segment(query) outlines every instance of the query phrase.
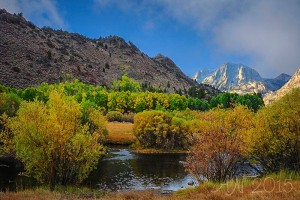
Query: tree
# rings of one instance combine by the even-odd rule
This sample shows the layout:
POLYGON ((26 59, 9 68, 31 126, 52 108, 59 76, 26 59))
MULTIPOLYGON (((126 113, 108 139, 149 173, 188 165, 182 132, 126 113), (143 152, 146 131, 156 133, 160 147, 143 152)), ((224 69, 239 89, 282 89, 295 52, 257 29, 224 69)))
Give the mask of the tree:
POLYGON ((264 106, 264 104, 263 100, 259 95, 255 94, 251 95, 252 94, 244 94, 246 95, 241 95, 237 97, 235 102, 238 104, 246 106, 250 109, 251 109, 255 112, 259 111, 257 110, 264 106))
POLYGON ((201 101, 201 100, 197 98, 193 98, 191 97, 189 98, 188 99, 188 108, 194 110, 198 110, 205 111, 209 109, 209 105, 207 101, 201 101))
POLYGON ((248 149, 246 144, 248 131, 252 125, 252 112, 244 107, 236 107, 235 109, 229 110, 216 109, 202 114, 202 116, 198 122, 198 127, 194 128, 195 133, 194 134, 196 138, 195 143, 190 150, 190 152, 187 157, 186 168, 189 172, 195 176, 199 182, 205 180, 209 180, 219 182, 223 182, 236 176, 239 168, 239 164, 241 164, 245 161, 247 149, 248 149))
POLYGON ((29 87, 27 88, 21 92, 20 97, 25 100, 28 101, 32 101, 37 98, 39 100, 45 100, 47 99, 43 93, 44 92, 39 91, 38 88, 29 87))
POLYGON ((141 86, 140 86, 139 82, 135 81, 134 79, 130 78, 126 75, 123 75, 121 79, 122 80, 114 81, 113 84, 112 88, 116 91, 126 91, 137 92, 141 90, 141 86))
POLYGON ((110 112, 111 111, 118 111, 122 113, 127 113, 134 110, 134 105, 133 101, 134 99, 134 95, 131 95, 132 93, 128 91, 127 92, 121 91, 123 92, 110 92, 108 95, 108 101, 107 106, 110 112))
POLYGON ((212 107, 216 107, 220 106, 222 108, 230 108, 234 106, 236 98, 238 97, 238 94, 234 93, 220 93, 222 94, 218 94, 215 98, 212 98, 210 102, 211 106, 212 107))
POLYGON ((18 95, 17 95, 14 93, 0 93, 0 114, 1 116, 4 112, 5 113, 9 116, 14 116, 19 108, 19 107, 21 100, 18 95))
POLYGON ((47 104, 36 100, 33 102, 22 102, 16 117, 10 118, 2 135, 13 134, 13 141, 14 149, 17 158, 23 162, 27 173, 34 176, 38 181, 48 183, 52 191, 57 183, 65 185, 70 183, 74 184, 79 183, 88 176, 89 172, 95 168, 101 154, 103 154, 103 147, 99 142, 106 131, 104 117, 97 110, 90 110, 87 122, 82 124, 81 106, 77 103, 73 97, 68 97, 57 91, 52 91, 49 96, 49 100, 47 104))
POLYGON ((280 170, 292 170, 299 171, 300 167, 300 101, 299 103, 300 95, 300 88, 292 90, 293 91, 270 105, 259 110, 256 116, 255 127, 252 131, 252 138, 250 142, 251 146, 251 155, 253 160, 261 166, 264 173, 276 172, 280 170))
POLYGON ((134 116, 134 123, 133 132, 136 136, 140 144, 144 147, 148 148, 169 149, 186 149, 190 143, 189 140, 190 139, 189 134, 189 126, 187 120, 178 117, 174 117, 170 114, 166 112, 160 111, 145 111, 134 116))
POLYGON ((137 96, 135 100, 134 105, 135 112, 141 112, 145 110, 150 110, 155 109, 156 103, 155 93, 150 92, 146 91, 147 92, 140 93, 137 96))
POLYGON ((186 97, 184 96, 182 96, 178 94, 171 94, 169 95, 170 101, 170 109, 173 110, 185 110, 188 106, 188 101, 186 97))

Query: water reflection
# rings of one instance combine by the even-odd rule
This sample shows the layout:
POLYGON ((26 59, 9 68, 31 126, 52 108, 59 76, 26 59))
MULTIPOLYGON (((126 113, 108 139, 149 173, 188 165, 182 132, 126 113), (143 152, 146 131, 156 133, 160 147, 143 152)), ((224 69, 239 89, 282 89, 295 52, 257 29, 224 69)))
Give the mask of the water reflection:
POLYGON ((135 154, 131 153, 128 149, 115 147, 109 149, 108 155, 99 162, 97 170, 92 173, 86 183, 90 185, 106 191, 127 190, 133 189, 138 190, 154 188, 158 187, 164 190, 177 190, 183 187, 187 187, 189 182, 194 180, 184 171, 184 167, 179 162, 184 160, 185 156, 181 154, 149 154, 151 155, 135 154))
MULTIPOLYGON (((99 189, 107 191, 128 190, 138 190, 158 188, 162 190, 177 190, 183 187, 187 187, 189 182, 194 181, 184 170, 184 166, 179 162, 185 160, 185 155, 179 154, 151 154, 153 155, 134 154, 124 147, 110 147, 107 155, 99 162, 97 170, 93 171, 89 177, 84 183, 87 187, 99 189)), ((32 178, 20 175, 19 171, 13 167, 1 166, 0 167, 0 191, 10 190, 11 191, 21 190, 38 186, 37 182, 32 178)))

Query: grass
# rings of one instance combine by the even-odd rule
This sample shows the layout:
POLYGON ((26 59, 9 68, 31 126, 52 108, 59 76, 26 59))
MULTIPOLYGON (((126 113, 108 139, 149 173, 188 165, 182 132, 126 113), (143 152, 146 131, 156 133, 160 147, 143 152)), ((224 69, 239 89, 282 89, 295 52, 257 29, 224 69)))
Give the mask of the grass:
POLYGON ((284 171, 281 172, 264 176, 259 178, 245 178, 237 180, 231 180, 224 183, 205 182, 196 188, 190 189, 180 190, 175 194, 176 198, 174 199, 186 199, 184 198, 193 199, 216 199, 225 200, 242 199, 240 200, 249 199, 279 200, 289 199, 294 200, 299 199, 300 195, 300 173, 284 171))
POLYGON ((21 200, 25 199, 32 200, 49 200, 74 199, 98 199, 104 196, 104 193, 100 191, 90 189, 85 187, 65 186, 56 186, 55 190, 52 193, 49 189, 49 187, 39 187, 32 189, 28 189, 15 192, 7 192, 0 194, 0 199, 7 200, 21 200))
POLYGON ((168 150, 160 149, 148 148, 144 149, 140 147, 141 146, 137 144, 137 140, 133 133, 132 128, 133 130, 133 123, 110 122, 109 122, 107 126, 108 134, 108 135, 105 140, 104 143, 108 144, 125 145, 132 145, 134 153, 145 154, 169 153, 187 153, 187 151, 181 150, 168 150))
POLYGON ((6 200, 11 199, 21 200, 22 199, 31 199, 36 200, 43 199, 47 200, 54 199, 88 199, 123 200, 137 200, 142 199, 149 200, 147 199, 158 200, 176 200, 187 199, 192 200, 197 199, 202 200, 207 200, 211 199, 218 200, 236 200, 234 199, 243 200, 249 199, 262 200, 298 200, 300 196, 300 173, 296 173, 283 171, 279 173, 269 175, 259 178, 246 178, 236 181, 232 180, 225 183, 220 183, 206 182, 195 188, 190 188, 178 191, 174 194, 165 196, 153 191, 130 191, 105 194, 87 189, 83 189, 72 187, 59 187, 53 193, 44 188, 39 188, 32 190, 27 190, 16 192, 7 192, 0 195, 0 199, 6 200))
POLYGON ((113 122, 109 122, 107 126, 108 131, 108 135, 105 141, 105 143, 110 144, 114 144, 129 145, 133 144, 136 140, 136 137, 132 134, 133 124, 131 123, 125 123, 113 122))

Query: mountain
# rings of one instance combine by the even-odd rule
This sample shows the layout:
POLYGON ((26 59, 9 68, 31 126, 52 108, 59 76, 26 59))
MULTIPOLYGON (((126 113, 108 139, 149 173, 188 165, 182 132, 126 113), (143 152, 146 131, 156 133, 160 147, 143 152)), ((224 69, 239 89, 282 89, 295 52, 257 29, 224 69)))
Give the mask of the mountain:
POLYGON ((286 74, 282 74, 274 79, 265 79, 261 77, 259 73, 255 70, 245 65, 229 63, 226 63, 222 65, 211 74, 207 76, 197 80, 201 83, 210 85, 215 87, 223 91, 234 92, 239 94, 252 93, 266 93, 270 91, 274 91, 278 89, 283 85, 289 80, 290 76, 286 74))
POLYGON ((265 82, 268 88, 270 88, 271 91, 275 91, 279 89, 280 88, 291 79, 291 76, 283 73, 281 74, 275 78, 273 79, 265 79, 265 82))
POLYGON ((55 83, 66 79, 69 74, 85 83, 97 85, 101 85, 110 86, 113 80, 120 78, 124 73, 142 83, 146 83, 157 87, 166 88, 170 93, 176 88, 187 89, 195 85, 194 81, 186 76, 176 65, 172 60, 160 54, 153 58, 151 58, 139 50, 133 43, 124 41, 121 37, 115 36, 110 36, 105 38, 93 39, 87 38, 79 34, 48 28, 40 28, 23 18, 21 14, 11 14, 0 8, 0 83, 10 87, 21 88, 38 85, 42 82, 55 83))
POLYGON ((298 68, 298 70, 296 72, 284 86, 275 92, 270 92, 265 95, 263 99, 265 104, 267 105, 278 99, 279 99, 283 96, 288 93, 294 88, 300 87, 300 68, 298 68))
POLYGON ((199 83, 200 83, 207 77, 213 74, 214 72, 214 70, 202 69, 197 72, 196 73, 193 77, 192 79, 198 82, 199 83))

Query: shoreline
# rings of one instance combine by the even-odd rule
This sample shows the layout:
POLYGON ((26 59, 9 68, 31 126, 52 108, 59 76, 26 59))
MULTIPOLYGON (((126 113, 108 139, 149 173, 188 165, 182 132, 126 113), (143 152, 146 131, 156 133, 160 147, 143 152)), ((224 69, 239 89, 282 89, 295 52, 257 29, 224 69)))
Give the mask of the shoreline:
POLYGON ((41 199, 48 200, 52 199, 56 200, 61 199, 104 199, 108 200, 121 199, 149 199, 158 200, 165 199, 163 200, 173 199, 177 200, 182 199, 225 199, 227 200, 242 199, 240 200, 249 199, 283 200, 284 199, 297 200, 300 195, 300 184, 299 173, 294 174, 291 172, 279 172, 281 173, 267 175, 259 178, 247 178, 235 180, 230 180, 226 182, 222 183, 205 182, 198 186, 184 189, 168 193, 168 191, 165 193, 157 188, 152 190, 135 190, 110 192, 106 193, 101 191, 82 187, 70 186, 57 186, 53 192, 52 192, 44 186, 38 187, 34 189, 30 189, 14 192, 7 191, 3 192, 0 192, 0 199, 6 200, 11 199, 21 200, 22 199, 41 199))

